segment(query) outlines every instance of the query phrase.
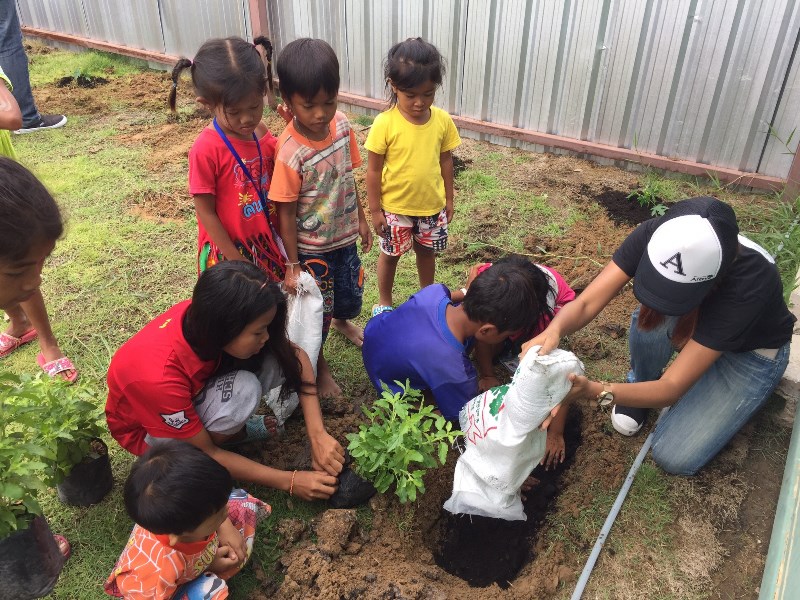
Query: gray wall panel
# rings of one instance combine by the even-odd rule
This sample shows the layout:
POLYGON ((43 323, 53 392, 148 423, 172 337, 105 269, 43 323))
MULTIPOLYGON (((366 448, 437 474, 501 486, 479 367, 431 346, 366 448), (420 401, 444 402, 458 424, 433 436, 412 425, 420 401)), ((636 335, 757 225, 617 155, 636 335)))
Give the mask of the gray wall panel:
POLYGON ((210 38, 236 36, 248 39, 252 37, 247 27, 249 22, 246 16, 248 8, 247 0, 205 0, 187 3, 186 0, 159 0, 164 43, 166 53, 171 55, 192 57, 205 40, 210 38))
POLYGON ((161 26, 158 0, 82 0, 86 17, 88 33, 91 38, 143 49, 165 53, 165 46, 161 26))
POLYGON ((83 2, 79 0, 21 0, 19 4, 20 10, 19 15, 21 22, 28 26, 37 28, 66 33, 83 37, 88 37, 87 26, 83 9, 83 2))

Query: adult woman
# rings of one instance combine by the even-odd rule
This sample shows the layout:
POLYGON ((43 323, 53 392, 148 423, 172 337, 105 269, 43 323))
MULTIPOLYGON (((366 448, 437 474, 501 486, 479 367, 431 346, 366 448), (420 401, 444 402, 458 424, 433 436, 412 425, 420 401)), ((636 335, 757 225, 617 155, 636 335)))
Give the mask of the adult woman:
POLYGON ((587 397, 616 402, 611 416, 614 428, 629 436, 639 431, 646 417, 647 408, 673 406, 654 431, 653 458, 669 473, 691 475, 713 458, 770 396, 786 367, 794 319, 784 302, 781 281, 772 259, 760 246, 739 235, 735 214, 729 206, 713 198, 703 197, 677 202, 664 216, 645 222, 626 238, 606 267, 577 299, 562 309, 545 331, 523 347, 524 351, 537 344, 545 354, 558 345, 561 338, 587 325, 633 277, 634 293, 642 305, 633 312, 629 337, 631 365, 627 383, 605 383, 574 375, 570 398, 587 397), (673 363, 667 365, 677 350, 673 363))
POLYGON ((191 301, 179 303, 149 323, 118 350, 111 362, 108 374, 107 422, 114 438, 129 451, 140 456, 149 446, 171 439, 182 439, 198 447, 228 469, 235 478, 285 490, 304 499, 328 498, 335 490, 345 453, 339 443, 324 430, 311 364, 305 352, 288 341, 285 330, 287 304, 277 285, 270 283, 262 269, 242 261, 225 261, 206 270, 197 281, 191 301), (282 393, 298 392, 311 444, 313 470, 288 472, 268 467, 225 449, 232 443, 264 439, 276 428, 272 419, 254 414, 263 394, 282 384, 282 393))

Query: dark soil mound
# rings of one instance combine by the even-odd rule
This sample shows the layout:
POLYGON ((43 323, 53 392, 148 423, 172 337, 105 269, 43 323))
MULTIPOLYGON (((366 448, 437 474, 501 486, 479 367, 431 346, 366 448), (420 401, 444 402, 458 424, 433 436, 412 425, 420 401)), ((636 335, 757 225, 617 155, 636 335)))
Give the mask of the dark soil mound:
POLYGON ((81 74, 77 76, 67 76, 60 78, 57 82, 57 87, 66 87, 74 84, 79 87, 84 88, 93 88, 108 83, 108 80, 102 77, 94 77, 81 74))
POLYGON ((472 515, 454 515, 443 509, 440 524, 440 542, 438 550, 434 554, 435 561, 444 570, 463 579, 475 587, 486 587, 495 582, 505 590, 526 563, 534 557, 529 553, 539 529, 559 492, 561 476, 572 462, 576 449, 581 444, 580 425, 581 416, 578 407, 572 407, 565 429, 566 454, 565 461, 554 469, 547 471, 540 465, 530 474, 540 482, 528 494, 524 504, 527 521, 509 521, 472 515))
POLYGON ((648 208, 640 206, 634 198, 628 198, 629 192, 620 191, 605 187, 602 193, 594 197, 597 203, 604 207, 611 220, 618 225, 636 225, 652 217, 648 208))

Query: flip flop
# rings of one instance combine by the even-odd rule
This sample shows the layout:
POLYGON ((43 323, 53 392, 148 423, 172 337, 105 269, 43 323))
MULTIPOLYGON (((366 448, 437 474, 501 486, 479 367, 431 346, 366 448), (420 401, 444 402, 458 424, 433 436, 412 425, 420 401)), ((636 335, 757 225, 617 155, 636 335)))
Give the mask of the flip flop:
POLYGON ((248 443, 262 441, 274 438, 281 437, 283 432, 283 427, 278 427, 275 433, 270 432, 267 428, 264 422, 264 417, 267 415, 253 414, 245 422, 245 437, 241 439, 222 444, 223 448, 233 447, 248 443))
POLYGON ((0 358, 3 358, 9 355, 23 345, 35 340, 39 335, 35 329, 31 329, 18 338, 5 333, 0 333, 0 358))
POLYGON ((37 357, 37 363, 44 371, 48 375, 54 378, 60 373, 72 370, 73 372, 71 376, 62 378, 67 382, 72 383, 76 381, 78 377, 78 373, 74 365, 70 359, 66 357, 62 357, 50 362, 45 362, 45 358, 41 352, 37 357))
POLYGON ((64 556, 65 560, 69 559, 71 555, 71 546, 68 540, 62 535, 58 534, 54 534, 53 537, 59 549, 60 553, 64 556))

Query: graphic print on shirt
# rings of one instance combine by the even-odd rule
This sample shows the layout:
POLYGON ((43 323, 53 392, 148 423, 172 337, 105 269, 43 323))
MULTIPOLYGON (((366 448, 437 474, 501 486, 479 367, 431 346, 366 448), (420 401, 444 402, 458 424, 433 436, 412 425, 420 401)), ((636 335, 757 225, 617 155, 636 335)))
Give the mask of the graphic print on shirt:
MULTIPOLYGON (((238 195, 238 204, 242 211, 242 216, 246 221, 263 212, 264 206, 262 201, 246 174, 237 162, 233 167, 233 176, 235 185, 240 191, 238 195)), ((269 174, 274 168, 273 157, 264 157, 264 172, 260 173, 260 159, 256 157, 250 160, 243 161, 251 176, 259 185, 265 197, 266 191, 269 187, 269 174)))
POLYGON ((168 426, 180 430, 184 426, 190 422, 188 418, 186 418, 184 409, 171 414, 160 414, 161 417, 168 426))

